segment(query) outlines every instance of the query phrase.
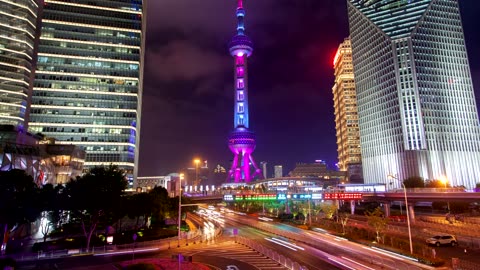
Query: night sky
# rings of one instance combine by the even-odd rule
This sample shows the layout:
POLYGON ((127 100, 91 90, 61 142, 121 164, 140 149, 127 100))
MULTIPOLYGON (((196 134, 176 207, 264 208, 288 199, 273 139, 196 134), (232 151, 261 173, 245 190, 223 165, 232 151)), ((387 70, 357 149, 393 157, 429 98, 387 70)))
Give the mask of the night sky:
MULTIPOLYGON (((194 157, 207 160, 210 168, 219 163, 227 168, 233 156, 227 146, 227 138, 233 127, 233 58, 229 55, 227 46, 236 29, 236 1, 232 0, 148 0, 146 56, 141 130, 139 176, 165 175, 192 166, 194 157)), ((336 142, 332 95, 333 76, 332 61, 338 46, 348 34, 346 0, 244 0, 246 33, 254 41, 254 53, 249 59, 249 91, 250 129, 257 134, 257 146, 253 156, 257 162, 268 161, 270 175, 273 165, 284 165, 284 175, 294 168, 297 162, 311 163, 320 158, 333 166, 337 161, 336 142)), ((477 27, 480 4, 479 0, 459 0, 470 63, 478 105, 480 105, 480 38, 477 27)))

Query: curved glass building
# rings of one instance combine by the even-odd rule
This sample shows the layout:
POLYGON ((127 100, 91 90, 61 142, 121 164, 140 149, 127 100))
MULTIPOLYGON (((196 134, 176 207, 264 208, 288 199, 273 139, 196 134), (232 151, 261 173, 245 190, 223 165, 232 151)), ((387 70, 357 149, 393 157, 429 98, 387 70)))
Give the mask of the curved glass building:
POLYGON ((34 52, 35 34, 37 22, 38 5, 35 0, 18 0, 14 1, 0 0, 0 125, 12 125, 24 131, 26 123, 26 117, 28 98, 31 88, 32 63, 34 52))
MULTIPOLYGON (((478 116, 459 9, 457 0, 347 0, 358 108, 362 160, 365 183, 390 183, 387 174, 401 180, 414 176, 419 176, 425 179, 446 179, 451 186, 465 186, 472 189, 480 179, 480 133, 478 116)), ((400 187, 401 181, 395 181, 388 187, 400 187)))
POLYGON ((40 132, 50 137, 56 138, 56 143, 73 144, 82 147, 87 153, 85 164, 87 169, 93 166, 113 164, 127 171, 131 179, 136 175, 138 156, 140 116, 141 111, 143 60, 145 32, 145 13, 142 0, 112 0, 106 1, 72 0, 66 1, 44 0, 41 33, 38 52, 38 59, 33 90, 29 130, 34 133, 40 132))

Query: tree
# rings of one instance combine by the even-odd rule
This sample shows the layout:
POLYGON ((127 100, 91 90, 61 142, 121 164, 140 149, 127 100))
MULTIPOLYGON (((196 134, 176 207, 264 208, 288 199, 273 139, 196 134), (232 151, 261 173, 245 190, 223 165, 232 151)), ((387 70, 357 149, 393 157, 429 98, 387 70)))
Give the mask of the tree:
POLYGON ((65 191, 68 198, 67 205, 71 215, 72 222, 78 222, 81 226, 84 235, 86 239, 86 247, 89 251, 91 238, 99 223, 111 219, 114 215, 120 204, 121 197, 124 193, 127 183, 124 171, 115 166, 111 165, 107 167, 95 167, 91 169, 85 174, 67 183, 65 191))
POLYGON ((380 239, 380 233, 384 231, 386 228, 388 224, 388 218, 385 217, 380 207, 376 207, 373 211, 366 211, 367 222, 369 226, 373 227, 376 233, 376 237, 377 243, 380 239))
POLYGON ((324 212, 326 218, 331 219, 336 211, 337 209, 337 208, 336 204, 330 203, 322 203, 320 206, 322 212, 324 212))
MULTIPOLYGON (((151 198, 152 214, 152 223, 156 223, 163 222, 166 216, 170 212, 171 204, 168 194, 167 190, 163 187, 156 187, 150 191, 149 194, 151 198)), ((173 210, 178 208, 178 200, 177 204, 173 206, 173 210)))
POLYGON ((432 180, 427 180, 425 183, 425 187, 428 188, 443 188, 447 185, 448 188, 448 183, 446 184, 440 180, 434 179, 432 180))
POLYGON ((44 242, 46 242, 47 237, 50 230, 51 223, 48 220, 48 212, 51 211, 54 205, 53 204, 56 198, 55 190, 53 185, 49 183, 49 184, 44 185, 40 191, 40 198, 39 203, 42 203, 42 208, 40 230, 43 236, 44 242))
POLYGON ((350 215, 351 214, 346 212, 343 212, 339 213, 339 220, 342 226, 342 229, 344 235, 345 233, 345 226, 347 225, 350 215))
POLYGON ((133 195, 128 197, 127 201, 128 217, 132 219, 136 219, 136 228, 138 225, 140 217, 143 217, 143 228, 147 225, 148 220, 152 215, 154 210, 153 205, 153 199, 151 193, 147 193, 141 192, 143 193, 137 193, 133 195))
POLYGON ((0 171, 0 227, 2 238, 2 246, 5 250, 9 232, 14 226, 36 221, 35 220, 40 216, 41 209, 37 203, 38 197, 38 188, 31 176, 27 175, 25 171, 16 169, 8 171, 0 171))
POLYGON ((42 222, 40 226, 40 231, 42 234, 45 243, 47 238, 50 231, 62 225, 66 218, 66 212, 63 210, 65 201, 63 197, 64 185, 58 185, 54 186, 50 183, 43 186, 39 191, 39 198, 38 203, 41 209, 41 216, 42 222))
POLYGON ((403 183, 404 184, 406 188, 421 188, 425 187, 425 182, 423 178, 418 176, 412 176, 414 177, 410 177, 404 180, 403 183))
MULTIPOLYGON (((165 203, 166 210, 164 213, 166 218, 167 217, 176 220, 176 221, 178 225, 178 207, 179 197, 177 196, 178 197, 168 198, 166 205, 165 203)), ((181 219, 188 212, 195 211, 198 207, 196 206, 183 206, 182 208, 181 206, 182 215, 181 219)), ((192 202, 190 198, 182 196, 181 201, 182 205, 192 204, 192 202)))

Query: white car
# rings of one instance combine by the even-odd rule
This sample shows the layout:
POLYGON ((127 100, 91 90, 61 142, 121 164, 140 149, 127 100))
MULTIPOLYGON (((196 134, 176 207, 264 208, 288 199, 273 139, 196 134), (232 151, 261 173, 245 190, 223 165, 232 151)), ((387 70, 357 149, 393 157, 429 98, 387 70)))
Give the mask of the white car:
POLYGON ((426 239, 426 243, 430 245, 434 245, 438 247, 439 246, 443 245, 447 245, 456 246, 458 243, 456 238, 452 235, 438 235, 430 238, 426 239))

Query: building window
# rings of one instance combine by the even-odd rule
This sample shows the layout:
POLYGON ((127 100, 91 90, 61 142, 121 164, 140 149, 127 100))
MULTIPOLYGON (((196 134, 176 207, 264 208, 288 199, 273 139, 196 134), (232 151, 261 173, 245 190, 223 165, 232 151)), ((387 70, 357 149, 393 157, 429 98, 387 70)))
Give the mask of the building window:
POLYGON ((243 113, 244 111, 244 104, 242 103, 238 103, 238 111, 237 109, 238 113, 243 113))
POLYGON ((242 66, 238 66, 237 69, 237 77, 244 77, 244 67, 242 66))
POLYGON ((242 79, 238 79, 237 82, 237 89, 243 89, 244 87, 244 80, 242 79))
POLYGON ((238 91, 237 100, 239 101, 243 101, 245 97, 244 96, 244 91, 238 91))
POLYGON ((237 57, 236 59, 236 63, 238 66, 243 65, 244 65, 244 58, 242 57, 237 57))

